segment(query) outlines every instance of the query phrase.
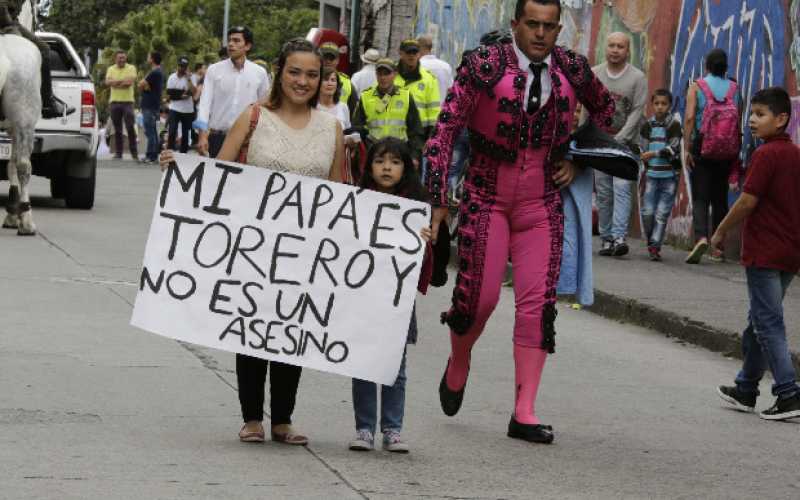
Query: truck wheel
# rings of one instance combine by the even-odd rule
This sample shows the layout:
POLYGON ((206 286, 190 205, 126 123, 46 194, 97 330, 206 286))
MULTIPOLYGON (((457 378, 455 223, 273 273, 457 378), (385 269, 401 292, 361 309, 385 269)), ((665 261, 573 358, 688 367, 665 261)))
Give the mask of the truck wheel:
POLYGON ((51 196, 56 199, 60 199, 65 197, 66 187, 66 178, 63 176, 59 176, 50 178, 50 188, 51 196))
POLYGON ((85 209, 91 209, 94 205, 96 173, 96 157, 89 158, 83 157, 80 161, 87 162, 90 172, 89 177, 85 178, 81 178, 69 176, 65 176, 65 198, 66 206, 70 208, 85 209))

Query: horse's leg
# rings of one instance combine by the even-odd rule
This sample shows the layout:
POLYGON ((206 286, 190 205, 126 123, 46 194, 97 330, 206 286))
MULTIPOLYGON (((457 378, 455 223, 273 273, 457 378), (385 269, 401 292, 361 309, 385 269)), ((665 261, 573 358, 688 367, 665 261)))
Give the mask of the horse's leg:
POLYGON ((33 147, 35 140, 35 130, 33 126, 30 127, 18 127, 15 136, 16 164, 17 176, 19 184, 20 200, 18 212, 19 222, 17 235, 36 235, 36 228, 33 219, 29 194, 29 184, 32 173, 31 155, 33 152, 33 147))
POLYGON ((18 149, 16 137, 16 129, 10 130, 12 139, 12 153, 7 165, 7 175, 10 185, 8 199, 6 207, 7 214, 3 223, 3 228, 18 228, 19 220, 18 214, 19 210, 20 195, 19 182, 17 174, 17 154, 18 149))

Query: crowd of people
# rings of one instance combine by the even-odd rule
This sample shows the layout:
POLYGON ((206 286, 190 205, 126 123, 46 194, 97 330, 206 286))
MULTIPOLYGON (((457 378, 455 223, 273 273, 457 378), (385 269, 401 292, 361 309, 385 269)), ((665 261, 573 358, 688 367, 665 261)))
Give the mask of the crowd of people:
MULTIPOLYGON (((785 132, 791 112, 788 94, 781 88, 763 89, 754 96, 749 124, 754 135, 765 142, 751 158, 741 196, 729 214, 719 195, 738 165, 742 101, 735 81, 726 78, 727 57, 718 49, 706 57, 707 75, 690 86, 684 127, 672 114, 673 95, 664 88, 649 94, 645 75, 628 63, 630 41, 625 34, 611 33, 606 42, 606 62, 592 69, 586 58, 557 45, 561 7, 559 0, 517 0, 510 33, 486 37, 482 46, 466 52, 457 73, 431 53, 431 37, 403 40, 398 62, 370 48, 361 58, 366 65, 351 78, 338 71, 339 46, 292 39, 283 46, 273 75, 247 58, 255 40, 247 27, 233 27, 228 34, 228 57, 207 69, 204 82, 188 79, 184 58, 166 85, 171 104, 172 130, 183 124, 181 150, 185 150, 190 104, 196 103, 197 152, 221 159, 342 182, 431 203, 432 223, 420 236, 430 242, 427 257, 442 266, 435 249, 450 211, 454 175, 464 178, 458 211, 458 262, 451 309, 441 315, 450 331, 451 349, 438 389, 443 413, 455 416, 463 403, 473 349, 498 301, 507 263, 511 262, 516 309, 514 330, 515 398, 507 436, 535 443, 553 443, 555 430, 538 419, 535 403, 546 359, 555 349, 557 284, 576 267, 562 265, 565 219, 562 195, 582 173, 567 152, 579 104, 584 118, 614 137, 620 148, 640 154, 646 185, 641 209, 649 255, 658 261, 684 155, 692 180, 697 241, 686 262, 697 262, 710 245, 719 259, 726 235, 744 220, 744 257, 752 306, 743 341, 745 361, 734 386, 719 386, 719 396, 739 409, 753 412, 760 379, 768 368, 775 376, 775 404, 760 415, 767 420, 800 417, 800 391, 788 351, 782 317, 782 296, 800 267, 800 174, 800 151, 790 143, 785 132), (645 120, 646 103, 651 102, 654 114, 645 120)), ((243 422, 238 438, 246 442, 263 442, 264 385, 270 372, 271 440, 297 446, 309 441, 291 425, 301 368, 238 354, 236 368, 243 422)), ((356 436, 348 446, 354 450, 373 450, 378 429, 386 450, 407 453, 409 445, 402 437, 406 376, 405 352, 395 385, 380 387, 380 425, 377 419, 378 387, 356 379, 352 386, 356 436)), ((635 183, 595 171, 602 256, 623 256, 629 251, 627 239, 635 183)), ((132 123, 132 76, 127 73, 123 53, 117 54, 117 66, 108 70, 115 121, 132 123)), ((160 58, 150 54, 152 71, 139 85, 143 92, 159 92, 160 58)), ((411 316, 407 343, 417 340, 416 315, 411 316)), ((174 159, 169 149, 158 157, 163 169, 174 159)), ((572 197, 591 198, 590 191, 571 190, 572 197)), ((418 288, 425 291, 432 277, 423 274, 418 288)))

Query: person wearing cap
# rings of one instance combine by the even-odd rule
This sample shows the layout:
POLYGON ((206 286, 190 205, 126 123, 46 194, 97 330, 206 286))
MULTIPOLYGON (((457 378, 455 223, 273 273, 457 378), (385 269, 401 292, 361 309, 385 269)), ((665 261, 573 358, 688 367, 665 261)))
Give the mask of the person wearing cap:
MULTIPOLYGON (((338 76, 341 84, 341 94, 338 101, 346 103, 351 114, 358 104, 358 95, 354 88, 350 79, 347 75, 341 72, 337 71, 338 76)), ((320 45, 319 50, 323 60, 323 66, 329 68, 336 69, 339 63, 341 53, 338 45, 332 42, 326 42, 320 45)))
POLYGON ((447 91, 453 84, 453 71, 451 65, 440 59, 432 53, 433 47, 433 38, 429 35, 422 35, 417 38, 420 49, 420 65, 425 69, 432 73, 436 77, 439 84, 440 97, 446 95, 447 91))
POLYGON ((376 141, 385 137, 394 137, 408 142, 412 152, 412 157, 417 164, 420 157, 425 138, 418 111, 414 100, 409 91, 399 87, 394 83, 397 73, 397 67, 391 59, 383 58, 376 61, 376 84, 370 87, 362 94, 353 117, 352 126, 366 137, 366 145, 369 146, 376 141))
POLYGON ((398 74, 394 81, 398 87, 408 90, 416 102, 422 124, 425 132, 426 138, 430 136, 432 132, 440 111, 440 99, 439 84, 434 74, 420 66, 420 45, 416 39, 409 39, 402 42, 400 46, 400 58, 398 66, 398 74))
POLYGON ((192 125, 200 131, 196 150, 201 154, 215 157, 221 148, 227 134, 239 116, 250 104, 262 100, 267 96, 271 83, 269 75, 263 68, 248 60, 247 56, 254 43, 252 31, 245 26, 234 26, 228 30, 228 43, 227 50, 228 58, 211 65, 206 72, 203 89, 198 107, 197 118, 192 125))
POLYGON ((360 94, 376 83, 375 63, 381 58, 379 51, 373 48, 367 50, 361 57, 361 61, 365 64, 362 68, 352 76, 351 81, 357 92, 360 94))
POLYGON ((188 72, 189 59, 182 55, 178 60, 177 70, 170 75, 167 82, 167 95, 169 99, 168 134, 168 149, 175 150, 178 126, 181 125, 181 139, 180 152, 184 154, 188 151, 194 113, 193 95, 195 90, 188 72))

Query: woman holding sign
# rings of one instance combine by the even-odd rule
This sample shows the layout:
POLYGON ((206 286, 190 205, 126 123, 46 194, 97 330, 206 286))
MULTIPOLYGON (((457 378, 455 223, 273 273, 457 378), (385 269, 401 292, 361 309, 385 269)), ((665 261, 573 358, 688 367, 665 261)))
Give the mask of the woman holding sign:
MULTIPOLYGON (((223 161, 234 161, 279 171, 327 179, 339 182, 344 155, 343 134, 339 123, 335 117, 316 109, 318 103, 323 62, 311 42, 296 37, 284 45, 279 56, 276 79, 266 102, 254 104, 241 114, 229 132, 217 158, 223 161)), ((265 442, 265 434, 262 423, 266 375, 270 366, 270 398, 271 440, 292 445, 307 445, 308 438, 293 431, 291 422, 301 370, 298 366, 237 354, 236 365, 239 396, 244 424, 239 433, 242 442, 265 442)), ((171 150, 161 153, 162 170, 173 158, 171 150)))

